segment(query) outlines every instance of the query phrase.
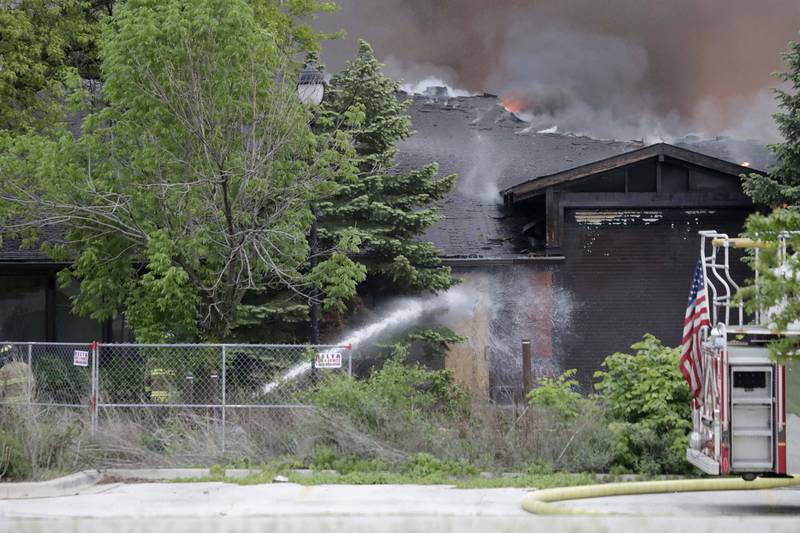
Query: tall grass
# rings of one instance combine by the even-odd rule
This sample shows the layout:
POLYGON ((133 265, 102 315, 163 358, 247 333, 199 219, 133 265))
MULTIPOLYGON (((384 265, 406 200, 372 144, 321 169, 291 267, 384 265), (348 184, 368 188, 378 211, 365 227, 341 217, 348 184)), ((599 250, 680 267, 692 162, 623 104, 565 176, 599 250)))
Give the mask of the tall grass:
POLYGON ((82 455, 83 449, 89 442, 88 422, 85 410, 59 407, 48 407, 21 405, 0 405, 0 430, 8 438, 19 444, 24 454, 24 461, 30 465, 30 478, 41 479, 80 469, 83 464, 82 455))
POLYGON ((446 416, 434 411, 399 413, 385 402, 375 399, 362 406, 358 416, 323 407, 272 409, 229 409, 226 414, 225 447, 223 451, 221 418, 219 414, 196 410, 146 409, 117 409, 101 412, 97 435, 91 435, 86 410, 18 406, 0 409, 0 428, 19 441, 32 467, 30 478, 39 479, 88 468, 131 467, 181 467, 243 462, 257 464, 288 457, 299 464, 310 464, 320 445, 333 450, 338 456, 380 460, 389 463, 400 463, 418 453, 428 453, 440 459, 462 461, 487 470, 524 470, 534 463, 569 471, 603 471, 610 461, 608 443, 603 440, 607 432, 590 412, 566 426, 541 409, 476 403, 471 405, 468 416, 446 416), (365 413, 379 424, 372 424, 363 417, 365 413))

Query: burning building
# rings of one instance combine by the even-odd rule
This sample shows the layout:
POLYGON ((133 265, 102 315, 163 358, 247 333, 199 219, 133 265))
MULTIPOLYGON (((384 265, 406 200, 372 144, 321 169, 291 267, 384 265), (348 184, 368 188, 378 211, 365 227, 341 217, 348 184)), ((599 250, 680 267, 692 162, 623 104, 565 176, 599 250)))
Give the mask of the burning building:
POLYGON ((471 320, 457 328, 471 339, 449 353, 446 363, 476 395, 501 400, 519 392, 521 374, 520 341, 531 340, 534 361, 533 376, 553 375, 577 367, 580 380, 587 385, 605 356, 627 349, 645 333, 653 333, 669 345, 678 345, 687 291, 697 256, 697 230, 715 228, 738 235, 746 217, 756 209, 741 188, 741 174, 770 166, 770 155, 759 143, 720 138, 705 140, 690 136, 675 144, 613 141, 535 131, 513 113, 515 103, 484 96, 438 100, 416 96, 410 111, 417 134, 401 147, 400 163, 412 166, 438 160, 444 173, 459 172, 458 188, 441 207, 446 218, 426 235, 443 251, 447 265, 479 294, 471 320))

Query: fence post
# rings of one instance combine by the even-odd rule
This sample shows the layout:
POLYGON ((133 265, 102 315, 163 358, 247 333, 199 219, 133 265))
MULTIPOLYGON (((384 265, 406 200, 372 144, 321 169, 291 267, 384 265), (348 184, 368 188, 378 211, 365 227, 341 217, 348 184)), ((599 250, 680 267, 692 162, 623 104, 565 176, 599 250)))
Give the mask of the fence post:
POLYGON ((221 393, 222 407, 221 415, 222 419, 221 444, 222 453, 225 454, 226 444, 226 345, 221 345, 221 362, 222 366, 221 371, 221 381, 222 389, 221 393))
POLYGON ((189 404, 194 404, 194 378, 193 373, 189 372, 184 375, 184 403, 189 404))
POLYGON ((350 344, 346 347, 348 351, 348 375, 351 379, 352 377, 352 352, 353 348, 352 344, 350 344))
POLYGON ((522 401, 524 402, 527 395, 532 390, 532 365, 531 344, 531 340, 522 340, 522 376, 523 382, 522 401))
POLYGON ((91 367, 91 383, 90 412, 90 429, 92 435, 96 435, 98 423, 97 413, 99 370, 99 344, 95 340, 91 345, 91 352, 92 356, 91 367))
POLYGON ((33 343, 28 341, 27 360, 27 367, 26 371, 28 374, 28 384, 26 387, 25 395, 27 399, 28 407, 32 403, 33 397, 35 393, 35 389, 33 369, 32 364, 32 351, 33 343), (34 386, 31 386, 32 383, 34 386))

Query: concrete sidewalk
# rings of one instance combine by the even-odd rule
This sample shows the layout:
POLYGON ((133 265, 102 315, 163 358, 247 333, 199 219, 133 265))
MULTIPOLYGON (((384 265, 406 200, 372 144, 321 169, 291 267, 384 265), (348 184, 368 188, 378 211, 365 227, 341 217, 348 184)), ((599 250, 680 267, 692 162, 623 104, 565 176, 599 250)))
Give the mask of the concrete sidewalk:
POLYGON ((142 531, 206 533, 236 531, 309 531, 314 533, 375 531, 384 532, 416 531, 425 532, 520 532, 541 531, 548 533, 646 531, 737 533, 762 532, 795 532, 798 528, 797 506, 800 502, 800 490, 763 491, 737 494, 742 500, 731 500, 731 493, 698 493, 677 495, 658 495, 590 501, 570 502, 580 506, 601 506, 607 510, 622 511, 633 510, 646 516, 582 517, 541 517, 524 512, 519 503, 526 489, 485 489, 463 490, 445 486, 393 485, 369 486, 326 485, 307 487, 289 483, 246 486, 221 483, 145 483, 106 485, 105 492, 40 499, 0 501, 0 531, 29 532, 138 532, 142 531), (721 501, 741 510, 741 516, 730 516, 731 508, 719 507, 721 501))
POLYGON ((394 485, 364 486, 340 485, 303 486, 290 483, 244 486, 210 481, 206 483, 148 483, 111 485, 108 490, 97 494, 68 496, 49 499, 46 506, 39 500, 0 500, 0 519, 20 517, 51 518, 125 518, 148 519, 159 517, 190 517, 321 516, 330 515, 353 516, 416 516, 420 515, 485 516, 527 516, 519 502, 526 489, 460 490, 445 486, 394 485))

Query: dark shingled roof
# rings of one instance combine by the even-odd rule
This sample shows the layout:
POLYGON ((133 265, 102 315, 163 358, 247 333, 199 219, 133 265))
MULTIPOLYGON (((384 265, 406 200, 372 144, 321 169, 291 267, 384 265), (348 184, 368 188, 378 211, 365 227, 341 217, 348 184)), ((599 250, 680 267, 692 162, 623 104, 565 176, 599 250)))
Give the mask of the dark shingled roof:
MULTIPOLYGON (((21 239, 16 237, 12 238, 4 237, 0 243, 0 263, 37 263, 60 264, 39 250, 38 246, 23 248, 21 239)), ((62 228, 51 226, 43 229, 40 233, 40 241, 54 243, 63 243, 64 239, 64 232, 62 228)), ((0 234, 2 234, 2 228, 0 228, 0 234)))
MULTIPOLYGON (((553 174, 599 160, 643 148, 645 143, 637 141, 600 140, 579 136, 534 132, 528 125, 503 109, 495 96, 485 96, 436 99, 416 95, 409 111, 416 134, 401 144, 398 162, 401 170, 420 166, 434 161, 439 163, 442 174, 459 173, 457 188, 441 205, 445 219, 430 229, 424 237, 443 250, 446 258, 505 258, 518 257, 527 244, 517 241, 524 221, 502 207, 502 200, 499 191, 538 177, 553 174)), ((674 145, 735 163, 749 161, 753 168, 766 169, 773 162, 770 153, 754 141, 738 141, 722 138, 703 140, 687 137, 674 145)))
MULTIPOLYGON (((401 144, 398 159, 399 171, 415 168, 438 161, 442 175, 457 173, 459 177, 456 189, 440 206, 445 219, 435 225, 423 236, 442 250, 447 258, 518 258, 526 245, 517 241, 521 235, 521 227, 526 221, 503 208, 499 191, 537 177, 553 174, 599 160, 642 148, 645 144, 640 141, 597 140, 586 137, 531 131, 530 126, 504 110, 495 96, 483 96, 433 99, 426 96, 414 96, 409 112, 416 134, 401 144)), ((771 156, 759 143, 719 138, 708 140, 689 137, 672 144, 735 163, 749 161, 754 169, 767 169, 772 162, 771 156)), ((36 250, 19 250, 19 241, 5 240, 0 248, 0 262, 37 262, 46 259, 36 250)))

